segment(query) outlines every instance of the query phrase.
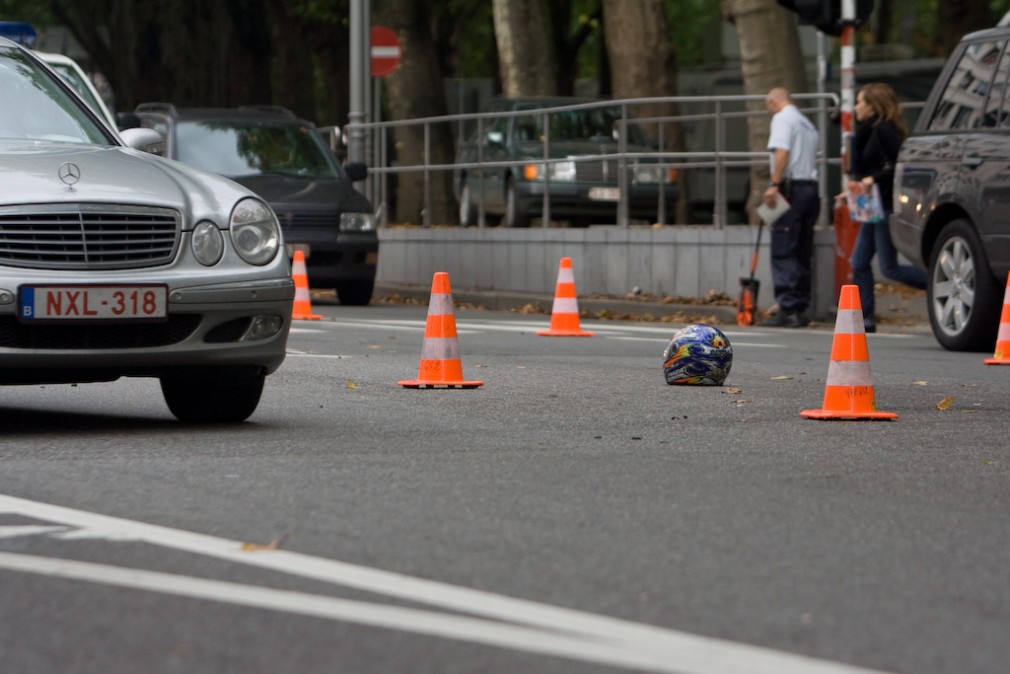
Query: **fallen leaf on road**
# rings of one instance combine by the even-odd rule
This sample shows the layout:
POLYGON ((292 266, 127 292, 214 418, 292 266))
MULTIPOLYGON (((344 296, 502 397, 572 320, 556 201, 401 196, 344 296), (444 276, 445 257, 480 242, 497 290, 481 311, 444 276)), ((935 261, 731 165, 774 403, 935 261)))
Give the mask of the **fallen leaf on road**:
POLYGON ((935 408, 940 411, 944 411, 950 409, 953 403, 955 398, 952 396, 948 396, 936 404, 935 408))
POLYGON ((775 376, 771 378, 773 381, 778 380, 790 380, 794 377, 783 375, 780 376, 775 376))
POLYGON ((346 386, 349 389, 357 389, 358 387, 352 380, 348 380, 346 386))
POLYGON ((277 550, 280 546, 280 540, 275 540, 270 543, 265 545, 253 543, 244 542, 240 548, 244 551, 260 551, 277 550))
POLYGON ((723 393, 728 394, 737 394, 742 393, 743 389, 738 387, 726 387, 723 391, 723 393))
POLYGON ((928 382, 924 380, 919 380, 914 382, 913 381, 913 385, 923 386, 927 386, 928 382))

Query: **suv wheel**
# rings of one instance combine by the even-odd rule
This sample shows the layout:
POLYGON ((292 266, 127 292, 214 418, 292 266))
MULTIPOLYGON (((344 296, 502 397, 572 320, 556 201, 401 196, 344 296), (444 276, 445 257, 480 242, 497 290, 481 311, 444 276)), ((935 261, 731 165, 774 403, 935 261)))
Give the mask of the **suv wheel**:
POLYGON ((958 219, 950 222, 942 229, 930 257, 927 287, 928 311, 934 335, 943 348, 955 351, 986 351, 993 347, 1000 311, 1000 299, 997 284, 982 250, 982 245, 974 229, 967 220, 958 219))
POLYGON ((224 423, 245 421, 255 410, 261 397, 266 375, 233 378, 222 375, 218 378, 162 377, 160 381, 163 396, 170 410, 180 421, 198 423, 224 423))
POLYGON ((510 180, 507 185, 505 213, 501 224, 506 227, 513 227, 517 228, 530 226, 530 218, 521 211, 513 182, 510 180))

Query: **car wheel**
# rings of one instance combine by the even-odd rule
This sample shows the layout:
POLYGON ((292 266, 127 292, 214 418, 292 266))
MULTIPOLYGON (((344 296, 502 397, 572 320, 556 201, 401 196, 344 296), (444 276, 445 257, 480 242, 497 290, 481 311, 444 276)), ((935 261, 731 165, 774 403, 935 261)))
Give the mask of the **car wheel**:
POLYGON ((246 377, 228 377, 224 375, 220 378, 172 377, 164 377, 160 380, 163 396, 172 414, 181 421, 200 423, 230 423, 244 421, 253 413, 258 405, 265 382, 265 375, 246 377))
POLYGON ((530 218, 521 211, 513 182, 509 181, 507 185, 505 213, 502 220, 502 225, 506 227, 519 228, 530 227, 530 218))
POLYGON ((928 311, 934 336, 945 349, 956 351, 984 351, 993 348, 1000 311, 1001 298, 995 278, 991 272, 978 236, 968 220, 958 219, 950 222, 943 228, 930 256, 929 275, 927 283, 928 311))
POLYGON ((475 225, 477 220, 476 210, 472 202, 471 194, 471 190, 468 184, 464 183, 462 187, 459 199, 459 225, 463 227, 467 227, 475 225))
POLYGON ((336 288, 336 293, 341 304, 349 306, 364 306, 369 304, 374 290, 374 279, 363 281, 346 282, 338 284, 336 288))

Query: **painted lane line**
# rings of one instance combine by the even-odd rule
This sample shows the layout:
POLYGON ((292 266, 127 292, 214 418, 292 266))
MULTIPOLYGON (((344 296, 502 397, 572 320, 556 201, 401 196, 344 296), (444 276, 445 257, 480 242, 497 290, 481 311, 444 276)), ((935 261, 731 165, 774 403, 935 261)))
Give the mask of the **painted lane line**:
POLYGON ((283 612, 439 637, 620 667, 678 674, 683 671, 655 654, 638 653, 631 647, 581 636, 490 621, 478 618, 439 613, 420 609, 386 606, 378 604, 164 573, 68 560, 0 552, 0 568, 14 571, 222 603, 283 612))
POLYGON ((73 537, 137 541, 372 592, 495 619, 553 630, 563 625, 566 632, 623 644, 642 654, 662 655, 666 662, 675 663, 680 674, 866 674, 870 670, 716 638, 701 636, 467 588, 283 550, 253 552, 243 551, 241 542, 8 496, 0 494, 0 513, 18 514, 37 519, 58 522, 83 529, 73 537))
POLYGON ((11 525, 7 526, 0 526, 0 539, 13 538, 23 536, 29 536, 43 534, 47 534, 67 531, 67 527, 63 526, 16 525, 11 525))

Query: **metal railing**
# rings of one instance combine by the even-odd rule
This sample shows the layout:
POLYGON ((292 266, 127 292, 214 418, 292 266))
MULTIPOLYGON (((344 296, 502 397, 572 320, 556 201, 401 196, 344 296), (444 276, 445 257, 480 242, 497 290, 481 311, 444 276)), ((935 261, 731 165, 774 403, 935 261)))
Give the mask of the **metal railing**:
MULTIPOLYGON (((764 108, 764 96, 746 95, 705 97, 670 97, 609 100, 532 109, 451 115, 410 120, 372 122, 346 126, 344 132, 350 135, 358 126, 365 132, 369 177, 364 190, 374 204, 382 226, 388 225, 389 176, 423 172, 423 193, 422 226, 431 226, 432 174, 442 171, 477 171, 480 177, 485 169, 514 167, 517 160, 491 161, 483 157, 483 143, 478 142, 476 161, 439 163, 432 162, 432 130, 438 125, 450 125, 458 146, 476 129, 474 137, 480 139, 491 121, 507 117, 543 116, 543 158, 522 161, 546 166, 556 162, 616 160, 619 167, 619 192, 614 219, 618 226, 627 227, 630 223, 627 176, 627 167, 646 162, 681 171, 712 172, 712 225, 722 228, 727 222, 727 174, 732 169, 749 169, 756 165, 768 165, 768 153, 749 151, 748 133, 728 128, 731 124, 747 123, 755 117, 768 124, 769 118, 764 108), (552 159, 549 116, 562 112, 588 108, 620 109, 617 152, 552 159), (665 129, 672 123, 678 123, 687 135, 711 124, 711 147, 699 150, 628 152, 627 127, 632 124, 645 128, 655 125, 656 148, 663 148, 666 142, 665 129), (399 156, 395 164, 389 161, 389 135, 394 129, 418 126, 423 129, 423 148, 420 160, 406 165, 399 156), (637 107, 673 106, 690 112, 667 116, 638 117, 632 114, 637 107), (748 103, 761 103, 759 109, 748 109, 748 103)), ((839 157, 829 157, 829 134, 839 133, 830 121, 830 114, 839 107, 837 94, 794 94, 794 100, 819 128, 821 146, 818 157, 822 199, 827 199, 828 166, 841 166, 839 157)), ((546 172, 541 220, 545 228, 551 222, 550 173, 546 172)), ((668 224, 662 187, 657 204, 657 223, 668 224)), ((482 189, 478 189, 477 226, 486 226, 482 189)), ((694 200, 700 195, 688 195, 694 200)))

